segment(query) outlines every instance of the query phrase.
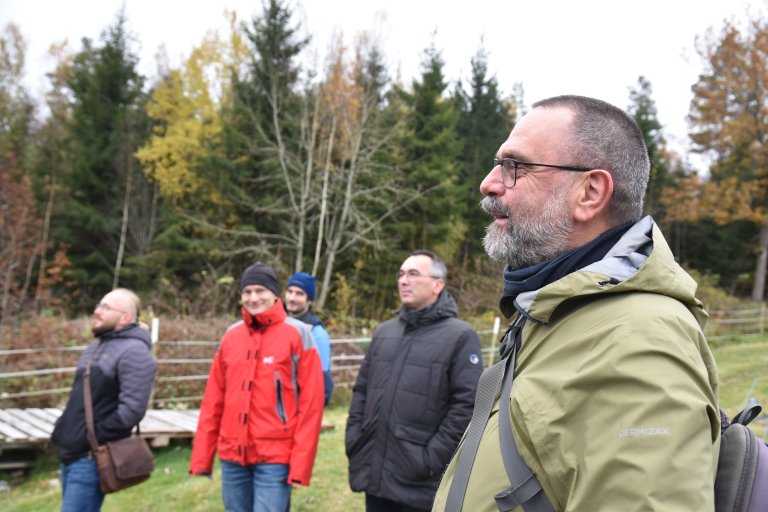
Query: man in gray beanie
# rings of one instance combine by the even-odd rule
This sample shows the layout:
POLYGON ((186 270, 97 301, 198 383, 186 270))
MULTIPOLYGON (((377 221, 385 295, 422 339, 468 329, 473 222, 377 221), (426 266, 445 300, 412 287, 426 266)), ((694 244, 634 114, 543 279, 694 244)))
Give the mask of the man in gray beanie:
POLYGON ((249 285, 260 285, 272 292, 276 299, 280 294, 280 288, 274 272, 271 266, 260 262, 257 262, 246 268, 241 277, 240 282, 240 290, 242 294, 245 287, 249 285))
POLYGON ((225 510, 253 510, 256 503, 265 511, 282 512, 288 510, 292 485, 309 485, 320 433, 323 410, 323 380, 320 360, 309 326, 288 316, 280 298, 280 287, 271 266, 258 262, 245 269, 240 280, 240 287, 243 319, 229 328, 223 337, 213 361, 200 410, 190 464, 190 475, 210 477, 213 473, 214 456, 217 451, 221 462, 222 489, 225 510))

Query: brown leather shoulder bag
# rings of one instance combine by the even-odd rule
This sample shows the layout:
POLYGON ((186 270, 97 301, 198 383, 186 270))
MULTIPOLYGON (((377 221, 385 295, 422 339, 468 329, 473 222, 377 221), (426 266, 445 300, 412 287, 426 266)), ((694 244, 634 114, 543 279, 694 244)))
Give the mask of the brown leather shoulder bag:
POLYGON ((154 469, 153 456, 151 450, 146 442, 140 435, 139 425, 136 426, 136 433, 122 439, 108 442, 99 445, 96 438, 94 425, 90 375, 91 365, 95 352, 89 360, 84 375, 84 402, 87 432, 93 455, 96 457, 99 475, 101 492, 105 494, 115 492, 138 484, 148 479, 154 469))

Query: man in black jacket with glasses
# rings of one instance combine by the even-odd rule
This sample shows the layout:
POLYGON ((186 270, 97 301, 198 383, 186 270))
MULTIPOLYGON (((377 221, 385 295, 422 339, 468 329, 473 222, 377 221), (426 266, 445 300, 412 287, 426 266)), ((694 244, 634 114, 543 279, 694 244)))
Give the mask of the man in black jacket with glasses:
POLYGON ((397 276, 401 307, 397 316, 377 327, 355 383, 346 432, 346 450, 349 461, 349 477, 352 490, 366 492, 366 511, 413 512, 430 509, 440 479, 471 417, 476 386, 483 369, 478 334, 469 324, 457 319, 457 304, 445 290, 446 266, 433 252, 420 250, 412 253, 401 266, 397 276))

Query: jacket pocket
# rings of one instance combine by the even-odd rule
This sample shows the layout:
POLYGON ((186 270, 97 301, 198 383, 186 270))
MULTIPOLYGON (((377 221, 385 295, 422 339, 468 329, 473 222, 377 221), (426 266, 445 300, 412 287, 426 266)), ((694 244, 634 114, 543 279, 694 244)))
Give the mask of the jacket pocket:
POLYGON ((438 409, 446 404, 443 394, 444 384, 446 380, 446 376, 447 368, 441 363, 437 362, 433 362, 430 368, 430 375, 427 400, 428 409, 433 412, 437 411, 438 409))
POLYGON ((425 452, 426 446, 433 435, 432 431, 425 430, 416 427, 405 425, 397 425, 394 431, 394 435, 397 441, 396 446, 392 451, 392 459, 397 469, 394 473, 407 481, 420 480, 429 478, 429 469, 425 461, 425 452))
POLYGON ((287 419, 283 395, 283 388, 282 381, 280 377, 279 372, 275 372, 274 377, 276 396, 276 413, 278 417, 283 424, 287 424, 287 419))
POLYGON ((361 447, 371 438, 376 429, 376 424, 374 421, 370 421, 365 423, 355 439, 350 442, 348 446, 346 446, 346 455, 351 459, 355 454, 359 452, 361 447))
POLYGON ((350 487, 353 491, 358 492, 366 490, 368 486, 373 453, 373 444, 369 442, 376 430, 376 423, 372 421, 364 425, 358 435, 347 447, 347 456, 349 460, 349 481, 350 487))

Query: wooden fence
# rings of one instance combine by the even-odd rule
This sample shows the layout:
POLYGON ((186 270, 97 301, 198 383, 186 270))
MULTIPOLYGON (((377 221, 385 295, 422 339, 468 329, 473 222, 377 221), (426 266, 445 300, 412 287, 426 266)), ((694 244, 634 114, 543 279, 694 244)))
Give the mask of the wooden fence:
MULTIPOLYGON (((0 409, 10 407, 61 407, 66 401, 79 354, 87 347, 82 346, 35 349, 0 350, 0 409), (68 364, 56 367, 46 366, 51 352, 58 352, 56 361, 65 360, 68 364)), ((170 341, 160 340, 159 320, 155 319, 152 324, 152 341, 158 368, 158 373, 150 407, 183 409, 199 407, 212 358, 218 345, 218 341, 200 340, 170 341)), ((710 318, 705 332, 711 341, 736 337, 759 337, 765 334, 766 309, 762 307, 753 309, 722 311, 710 311, 710 318)), ((347 387, 352 385, 371 337, 332 339, 331 368, 336 386, 347 387)), ((497 316, 491 329, 479 330, 483 347, 483 360, 490 365, 496 356, 501 321, 497 316)))

